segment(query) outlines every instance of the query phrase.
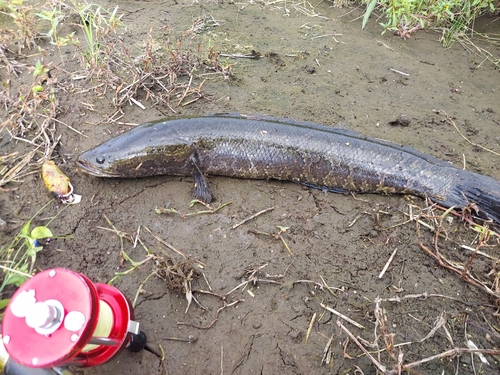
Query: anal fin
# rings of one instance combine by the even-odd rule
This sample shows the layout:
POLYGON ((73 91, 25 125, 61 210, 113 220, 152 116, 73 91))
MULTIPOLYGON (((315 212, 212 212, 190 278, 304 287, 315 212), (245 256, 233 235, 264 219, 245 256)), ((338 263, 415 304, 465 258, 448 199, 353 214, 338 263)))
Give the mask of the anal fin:
POLYGON ((341 188, 328 187, 320 186, 313 184, 304 182, 300 183, 304 186, 324 191, 324 192, 328 192, 340 194, 347 194, 349 191, 345 189, 341 188))

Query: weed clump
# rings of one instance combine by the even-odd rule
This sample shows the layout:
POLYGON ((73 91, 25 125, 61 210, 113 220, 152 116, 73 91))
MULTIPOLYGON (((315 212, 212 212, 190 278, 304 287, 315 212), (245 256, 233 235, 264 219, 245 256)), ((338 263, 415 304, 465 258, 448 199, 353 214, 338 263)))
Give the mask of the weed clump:
MULTIPOLYGON (((500 59, 495 57, 488 51, 475 45, 472 41, 472 36, 478 36, 492 44, 497 44, 498 38, 479 34, 473 30, 474 22, 479 16, 495 12, 498 8, 499 3, 495 0, 476 0, 472 1, 458 0, 420 0, 416 1, 398 0, 360 0, 356 2, 366 5, 366 9, 362 22, 362 29, 366 26, 371 15, 377 13, 377 20, 381 20, 380 24, 384 29, 383 33, 390 30, 405 39, 409 39, 414 32, 424 29, 431 29, 441 33, 440 40, 444 47, 448 48, 458 41, 469 52, 477 54, 495 65, 500 67, 500 59)), ((333 0, 335 5, 340 7, 350 4, 345 0, 333 0)))
MULTIPOLYGON (((205 80, 221 77, 227 80, 231 77, 231 64, 219 59, 219 54, 209 42, 197 37, 205 25, 210 25, 209 19, 198 18, 188 30, 176 33, 170 26, 157 30, 151 29, 144 41, 137 43, 122 21, 123 16, 117 7, 107 10, 100 5, 74 0, 63 1, 59 0, 36 5, 28 5, 22 0, 0 0, 0 11, 8 20, 0 34, 0 60, 10 74, 0 84, 0 105, 3 109, 0 124, 0 133, 8 133, 10 138, 26 146, 27 151, 9 159, 7 164, 0 172, 0 187, 12 181, 19 181, 29 167, 37 169, 49 158, 59 142, 58 128, 62 125, 81 135, 79 131, 59 120, 70 107, 63 108, 69 97, 92 94, 97 98, 106 98, 114 107, 114 113, 104 115, 107 122, 116 122, 124 115, 123 107, 130 103, 144 109, 150 105, 159 108, 167 108, 165 112, 176 112, 175 107, 185 106, 208 97, 204 90, 205 80), (12 74, 21 79, 10 79, 12 74)), ((92 111, 94 106, 86 100, 80 103, 92 111)))
POLYGON ((362 28, 364 28, 371 14, 376 8, 383 13, 383 22, 380 23, 386 30, 395 31, 401 36, 407 38, 413 32, 420 29, 429 28, 437 28, 441 29, 443 33, 442 42, 446 47, 451 45, 456 38, 467 32, 475 19, 483 14, 487 11, 493 12, 495 9, 494 0, 477 0, 473 1, 453 0, 421 0, 417 1, 395 0, 361 0, 361 3, 368 5, 364 16, 362 28))

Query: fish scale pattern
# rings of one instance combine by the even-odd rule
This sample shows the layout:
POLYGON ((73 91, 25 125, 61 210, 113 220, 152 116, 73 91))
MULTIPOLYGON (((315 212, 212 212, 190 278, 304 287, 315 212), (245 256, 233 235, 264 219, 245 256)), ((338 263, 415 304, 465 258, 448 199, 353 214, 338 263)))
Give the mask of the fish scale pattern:
POLYGON ((183 133, 193 141, 193 147, 200 156, 200 166, 207 174, 260 179, 264 178, 294 181, 329 189, 339 188, 359 192, 408 193, 422 196, 427 195, 437 197, 442 196, 452 183, 453 168, 447 163, 416 151, 382 141, 367 138, 346 130, 305 123, 292 123, 221 117, 212 119, 208 123, 204 117, 194 121, 183 133))

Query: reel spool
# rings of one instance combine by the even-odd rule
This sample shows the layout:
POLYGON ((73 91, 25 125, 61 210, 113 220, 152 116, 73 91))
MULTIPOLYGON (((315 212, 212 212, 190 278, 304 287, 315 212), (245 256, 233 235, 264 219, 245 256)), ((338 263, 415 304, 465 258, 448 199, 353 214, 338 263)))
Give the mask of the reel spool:
POLYGON ((84 275, 65 269, 52 269, 38 273, 19 288, 6 309, 2 325, 3 333, 2 339, 6 350, 12 360, 21 365, 33 368, 49 368, 73 365, 88 367, 102 364, 109 360, 126 347, 133 351, 140 351, 146 346, 146 336, 139 330, 139 323, 134 321, 134 313, 130 302, 117 288, 104 284, 94 284, 84 275))

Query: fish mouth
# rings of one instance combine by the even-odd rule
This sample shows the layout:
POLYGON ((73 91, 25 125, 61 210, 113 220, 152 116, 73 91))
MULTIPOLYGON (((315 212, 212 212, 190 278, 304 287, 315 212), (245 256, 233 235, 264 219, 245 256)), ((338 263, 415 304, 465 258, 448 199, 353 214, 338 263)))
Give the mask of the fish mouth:
POLYGON ((104 171, 87 162, 84 160, 77 160, 76 163, 77 168, 84 172, 94 176, 101 177, 121 177, 121 175, 117 173, 109 172, 104 171))

